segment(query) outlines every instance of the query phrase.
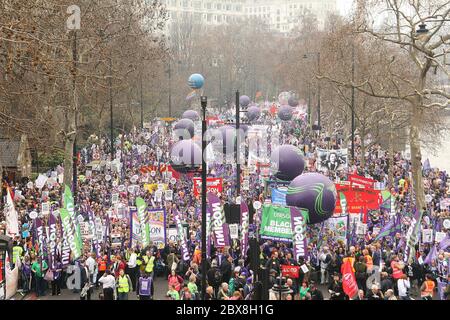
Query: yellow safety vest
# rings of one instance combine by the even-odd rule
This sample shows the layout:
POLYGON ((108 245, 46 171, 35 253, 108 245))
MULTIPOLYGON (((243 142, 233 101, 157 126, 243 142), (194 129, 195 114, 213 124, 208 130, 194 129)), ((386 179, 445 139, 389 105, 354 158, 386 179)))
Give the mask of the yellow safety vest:
POLYGON ((153 272, 154 264, 155 257, 154 259, 153 255, 150 259, 146 256, 145 255, 144 260, 146 263, 145 272, 149 273, 153 272))
POLYGON ((120 293, 128 293, 129 291, 129 287, 128 278, 125 274, 124 276, 119 276, 118 282, 119 286, 118 291, 120 293))
POLYGON ((17 258, 21 259, 19 258, 21 257, 23 252, 23 248, 19 246, 14 246, 13 249, 13 264, 16 264, 17 258))
POLYGON ((136 262, 137 266, 140 266, 142 263, 141 255, 140 252, 137 256, 137 258, 136 262))

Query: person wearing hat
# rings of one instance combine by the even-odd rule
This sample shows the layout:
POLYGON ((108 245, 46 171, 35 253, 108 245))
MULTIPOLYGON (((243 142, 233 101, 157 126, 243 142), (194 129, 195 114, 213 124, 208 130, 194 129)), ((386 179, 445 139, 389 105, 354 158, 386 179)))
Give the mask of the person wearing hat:
POLYGON ((315 281, 311 281, 310 284, 310 288, 309 292, 311 295, 311 300, 324 300, 323 294, 322 293, 317 287, 317 285, 315 281))
POLYGON ((335 272, 333 275, 333 279, 331 283, 329 284, 328 289, 329 292, 331 296, 330 295, 330 300, 344 300, 345 298, 345 294, 343 288, 342 282, 340 281, 340 277, 338 273, 335 272))

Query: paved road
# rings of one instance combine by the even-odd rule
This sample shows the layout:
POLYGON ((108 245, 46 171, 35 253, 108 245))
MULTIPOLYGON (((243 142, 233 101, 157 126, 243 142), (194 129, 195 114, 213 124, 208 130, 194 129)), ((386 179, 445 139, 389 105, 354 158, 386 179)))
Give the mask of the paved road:
MULTIPOLYGON (((79 293, 74 293, 70 290, 64 289, 63 288, 61 296, 51 296, 51 292, 45 296, 37 298, 35 294, 31 294, 24 297, 18 294, 13 298, 16 300, 66 300, 79 300, 80 298, 79 293)), ((155 281, 154 288, 155 286, 155 300, 167 300, 166 296, 167 288, 167 280, 161 277, 157 277, 155 281)), ((322 292, 324 296, 325 300, 329 300, 330 296, 327 289, 327 286, 323 285, 319 285, 319 288, 322 292)), ((93 293, 91 296, 91 300, 99 300, 99 293, 101 293, 101 289, 94 289, 93 293)), ((133 293, 129 295, 129 300, 138 300, 136 294, 133 293)), ((438 300, 436 293, 433 300, 438 300)), ((421 299, 418 297, 413 297, 416 299, 421 299)))

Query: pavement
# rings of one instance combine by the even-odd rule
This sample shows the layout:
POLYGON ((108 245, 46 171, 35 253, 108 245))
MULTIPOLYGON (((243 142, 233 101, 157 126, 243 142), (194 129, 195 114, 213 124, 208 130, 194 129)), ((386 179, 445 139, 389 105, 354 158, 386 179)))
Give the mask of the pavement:
MULTIPOLYGON (((38 297, 34 293, 23 296, 18 292, 11 300, 73 300, 80 300, 80 293, 74 293, 72 290, 64 289, 61 290, 61 295, 57 296, 51 296, 51 288, 50 293, 47 292, 48 294, 44 296, 38 297)), ((154 284, 155 293, 154 300, 168 300, 166 293, 168 289, 167 284, 166 278, 160 277, 156 277, 154 284)), ((329 300, 330 296, 328 290, 327 285, 323 285, 319 284, 318 287, 323 294, 325 300, 329 300)), ((91 300, 99 300, 99 295, 102 291, 101 288, 93 288, 93 291, 91 295, 91 300)), ((133 293, 129 293, 129 300, 138 300, 137 294, 133 293)), ((439 300, 435 293, 433 300, 439 300)), ((420 297, 413 297, 417 300, 420 300, 420 297)))

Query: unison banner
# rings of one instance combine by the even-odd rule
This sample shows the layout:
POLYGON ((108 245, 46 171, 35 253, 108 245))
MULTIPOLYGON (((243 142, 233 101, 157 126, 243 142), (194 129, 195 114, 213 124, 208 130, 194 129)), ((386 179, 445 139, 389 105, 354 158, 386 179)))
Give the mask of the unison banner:
POLYGON ((57 238, 56 219, 52 212, 50 213, 48 222, 49 226, 49 239, 48 243, 49 247, 48 262, 49 268, 53 271, 57 270, 56 269, 57 251, 57 246, 56 242, 57 238))
MULTIPOLYGON (((347 206, 346 211, 350 214, 360 214, 361 208, 365 208, 368 210, 378 210, 382 201, 379 189, 377 190, 352 186, 348 183, 337 183, 335 184, 337 192, 342 192, 345 196, 347 202, 347 206)), ((342 208, 339 196, 336 199, 336 207, 334 213, 335 216, 339 216, 343 214, 342 208)))
POLYGON ((130 247, 134 248, 135 247, 139 244, 141 240, 140 229, 140 224, 138 216, 138 212, 136 207, 131 207, 129 208, 130 214, 130 247))
POLYGON ((178 238, 180 241, 181 245, 182 257, 183 261, 187 262, 190 261, 190 256, 188 248, 184 230, 181 220, 181 216, 178 210, 174 208, 173 214, 175 222, 177 226, 178 232, 178 238))
POLYGON ((206 254, 207 258, 210 258, 211 252, 211 219, 212 215, 209 207, 207 207, 206 218, 206 254))
POLYGON ((38 242, 38 255, 43 261, 44 259, 44 254, 45 240, 45 236, 43 220, 40 218, 36 218, 35 220, 36 234, 38 242))
POLYGON ((144 248, 148 246, 150 242, 150 228, 147 220, 146 213, 147 204, 146 203, 141 197, 137 197, 139 198, 136 198, 136 206, 137 208, 140 225, 141 232, 140 233, 141 237, 142 245, 144 248))
POLYGON ((93 212, 89 206, 88 211, 88 215, 89 221, 90 231, 93 235, 92 242, 94 250, 94 251, 96 254, 97 258, 101 256, 100 249, 97 234, 97 230, 93 212))
MULTIPOLYGON (((64 200, 64 208, 67 212, 69 215, 71 222, 73 225, 74 231, 73 236, 74 234, 74 241, 76 241, 78 249, 79 247, 80 249, 80 256, 81 254, 81 249, 83 245, 78 219, 77 221, 76 216, 73 196, 71 190, 69 186, 65 185, 64 200)), ((72 259, 76 260, 79 256, 75 255, 77 256, 72 259)))
POLYGON ((216 248, 222 248, 230 245, 229 237, 229 233, 228 229, 225 224, 225 216, 221 202, 219 198, 213 193, 208 193, 208 198, 210 210, 212 215, 211 220, 212 227, 211 225, 212 232, 214 236, 214 243, 216 248))
MULTIPOLYGON (((207 192, 222 193, 223 191, 223 178, 207 178, 207 192)), ((194 196, 197 197, 201 195, 202 179, 200 178, 193 178, 194 188, 194 196)))
POLYGON ((73 224, 69 213, 67 209, 63 208, 60 209, 60 213, 62 224, 62 226, 64 230, 64 237, 66 241, 67 239, 68 244, 73 255, 73 260, 77 259, 81 256, 82 252, 82 247, 77 239, 76 232, 74 224, 73 224))
POLYGON ((241 233, 241 239, 240 237, 242 252, 242 256, 244 260, 247 258, 247 254, 249 243, 249 238, 248 240, 249 232, 249 209, 247 204, 246 201, 242 201, 240 205, 240 213, 241 233))
POLYGON ((291 242, 293 234, 291 224, 291 215, 290 208, 270 205, 263 205, 262 217, 261 226, 260 232, 261 238, 274 240, 279 241, 291 242))
POLYGON ((290 209, 291 219, 291 223, 293 236, 292 238, 293 242, 294 256, 296 262, 301 257, 305 257, 307 254, 307 244, 306 229, 306 225, 308 217, 308 211, 303 209, 299 209, 292 207, 290 209))
POLYGON ((152 241, 154 245, 156 245, 158 249, 164 249, 166 242, 166 213, 165 209, 152 209, 148 211, 147 215, 150 234, 150 241, 152 241))

